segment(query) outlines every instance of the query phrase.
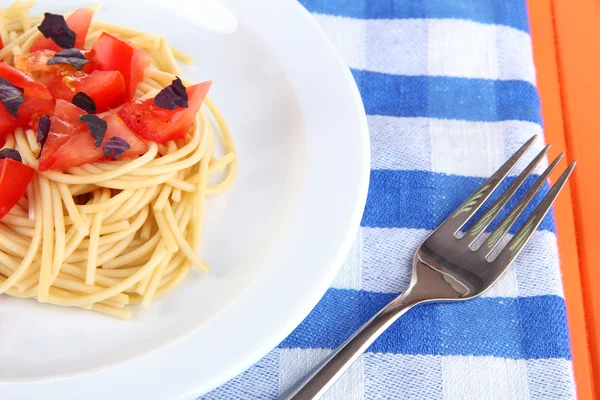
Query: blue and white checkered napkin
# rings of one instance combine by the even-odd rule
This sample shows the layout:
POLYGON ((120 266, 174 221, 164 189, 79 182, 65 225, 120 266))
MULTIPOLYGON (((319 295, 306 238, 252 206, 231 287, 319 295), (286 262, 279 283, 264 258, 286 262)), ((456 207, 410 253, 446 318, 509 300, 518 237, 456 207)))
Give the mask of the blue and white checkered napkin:
MULTIPOLYGON (((413 253, 420 242, 512 153, 532 135, 542 133, 539 97, 536 88, 525 0, 302 0, 347 60, 362 94, 370 126, 372 149, 371 185, 359 238, 340 275, 311 314, 283 343, 243 374, 203 397, 207 399, 269 399, 277 396, 407 286, 413 253)), ((547 217, 503 280, 482 298, 459 304, 442 304, 417 307, 406 314, 374 344, 328 394, 329 398, 346 400, 359 399, 575 399, 569 341, 553 221, 547 217)))

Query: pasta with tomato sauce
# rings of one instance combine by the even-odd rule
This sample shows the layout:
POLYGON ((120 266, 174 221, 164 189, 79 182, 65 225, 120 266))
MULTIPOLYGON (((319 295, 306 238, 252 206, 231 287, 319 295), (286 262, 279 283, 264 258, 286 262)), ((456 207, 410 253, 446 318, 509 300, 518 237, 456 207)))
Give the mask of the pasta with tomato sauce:
POLYGON ((189 63, 194 61, 170 46, 166 38, 95 20, 93 8, 82 8, 65 15, 46 13, 41 17, 29 16, 33 1, 17 1, 0 12, 0 293, 21 298, 33 298, 42 303, 93 310, 123 319, 132 317, 131 305, 150 306, 153 300, 177 286, 194 266, 204 272, 210 270, 197 254, 201 238, 206 196, 222 193, 234 182, 237 171, 237 160, 233 140, 221 113, 207 95, 212 82, 191 84, 181 78, 176 60, 189 63), (225 150, 217 157, 219 144, 225 150))

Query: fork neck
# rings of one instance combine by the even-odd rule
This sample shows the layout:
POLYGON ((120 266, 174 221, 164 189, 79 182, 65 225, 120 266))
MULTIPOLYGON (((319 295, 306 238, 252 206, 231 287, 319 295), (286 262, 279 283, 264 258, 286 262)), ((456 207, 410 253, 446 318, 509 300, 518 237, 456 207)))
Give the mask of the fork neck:
POLYGON ((433 267, 416 254, 413 262, 413 266, 411 282, 407 290, 389 305, 393 308, 411 306, 427 301, 458 299, 467 297, 470 293, 470 289, 450 275, 433 267))

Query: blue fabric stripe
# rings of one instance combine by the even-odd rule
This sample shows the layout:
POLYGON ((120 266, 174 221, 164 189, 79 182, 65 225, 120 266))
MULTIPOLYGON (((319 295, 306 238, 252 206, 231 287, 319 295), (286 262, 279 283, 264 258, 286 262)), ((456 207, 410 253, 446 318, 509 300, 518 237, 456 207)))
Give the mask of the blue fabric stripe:
MULTIPOLYGON (((444 174, 425 171, 399 170, 372 170, 367 203, 361 226, 387 228, 408 228, 434 230, 470 195, 484 182, 485 178, 470 177, 444 174)), ((490 226, 489 230, 497 226, 497 221, 506 216, 537 178, 533 175, 528 177, 522 186, 508 203, 494 223, 490 226)), ((536 197, 525 210, 522 217, 518 219, 511 230, 513 234, 518 229, 549 189, 546 183, 536 197)), ((491 197, 483 208, 475 215, 475 219, 485 211, 517 177, 508 177, 491 197)), ((555 232, 555 226, 550 212, 537 229, 555 232)))
POLYGON ((489 121, 522 120, 541 124, 540 101, 536 88, 528 82, 517 80, 497 80, 435 76, 412 76, 387 74, 361 70, 351 70, 361 93, 367 114, 403 117, 422 117, 476 121, 489 121))
MULTIPOLYGON (((570 359, 570 351, 564 300, 556 296, 537 296, 512 298, 481 298, 461 303, 447 303, 429 304, 416 307, 403 316, 370 347, 369 351, 402 354, 491 356, 518 359, 557 358, 570 359)), ((280 344, 279 348, 335 348, 373 315, 394 298, 395 294, 389 294, 341 289, 329 289, 325 296, 299 327, 280 344)))
POLYGON ((398 19, 423 18, 438 19, 442 18, 471 20, 476 22, 509 26, 527 32, 529 31, 526 6, 526 2, 519 0, 494 0, 490 1, 472 0, 379 0, 375 1, 355 0, 299 0, 310 12, 362 19, 398 19))

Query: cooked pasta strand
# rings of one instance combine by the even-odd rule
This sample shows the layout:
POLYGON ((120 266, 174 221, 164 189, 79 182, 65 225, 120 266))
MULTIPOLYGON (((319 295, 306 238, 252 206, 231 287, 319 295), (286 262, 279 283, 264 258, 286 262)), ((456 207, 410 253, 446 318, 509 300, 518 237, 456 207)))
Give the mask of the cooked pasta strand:
MULTIPOLYGON (((128 307, 137 303, 148 308, 153 301, 176 287, 187 275, 194 265, 206 273, 209 269, 196 253, 201 238, 206 196, 223 191, 233 183, 237 173, 237 156, 231 135, 223 117, 212 101, 207 98, 203 109, 198 113, 185 137, 160 144, 148 141, 147 153, 133 159, 105 160, 72 168, 64 172, 50 170, 36 173, 24 197, 0 221, 0 293, 21 298, 35 298, 40 302, 95 311, 121 319, 130 319, 132 314, 128 307), (223 149, 215 151, 214 147, 222 144, 223 149), (213 128, 209 114, 216 123, 213 128), (226 154, 218 159, 215 154, 226 154)), ((128 40, 148 52, 150 62, 136 91, 137 99, 150 99, 180 75, 178 62, 193 63, 192 58, 171 47, 167 38, 104 22, 93 20, 86 38, 85 48, 91 48, 104 31, 128 40)), ((0 60, 11 65, 20 54, 26 54, 42 35, 37 28, 43 18, 28 15, 35 0, 20 0, 5 8, 0 7, 0 37, 4 46, 0 51, 0 60)), ((19 128, 7 136, 2 148, 18 150, 25 164, 38 169, 42 144, 38 142, 36 130, 19 128)), ((191 84, 182 78, 185 85, 191 84)))

